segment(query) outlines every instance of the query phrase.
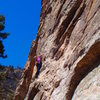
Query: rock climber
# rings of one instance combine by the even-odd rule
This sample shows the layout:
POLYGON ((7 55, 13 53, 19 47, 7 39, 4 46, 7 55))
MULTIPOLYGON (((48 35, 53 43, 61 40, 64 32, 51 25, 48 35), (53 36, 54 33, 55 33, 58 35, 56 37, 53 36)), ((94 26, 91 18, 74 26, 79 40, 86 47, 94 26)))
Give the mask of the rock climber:
POLYGON ((37 71, 35 77, 37 78, 39 74, 39 71, 42 65, 42 56, 39 52, 39 55, 36 56, 35 64, 37 67, 37 71))

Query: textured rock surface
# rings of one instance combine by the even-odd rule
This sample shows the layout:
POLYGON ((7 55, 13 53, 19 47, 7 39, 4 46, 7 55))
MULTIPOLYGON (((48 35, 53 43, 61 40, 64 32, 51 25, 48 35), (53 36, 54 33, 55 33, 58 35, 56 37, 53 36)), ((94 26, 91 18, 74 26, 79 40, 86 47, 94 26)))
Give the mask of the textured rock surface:
POLYGON ((72 100, 100 100, 100 66, 96 68, 85 77, 78 86, 76 90, 75 89, 75 93, 72 100))
MULTIPOLYGON (((41 14, 40 23, 37 36, 35 42, 33 43, 32 44, 27 62, 25 68, 23 75, 23 78, 21 79, 19 87, 17 87, 15 95, 15 100, 24 100, 22 99, 29 100, 71 100, 74 94, 74 96, 73 100, 77 98, 77 92, 79 88, 77 88, 78 84, 83 80, 82 84, 86 84, 84 82, 84 78, 87 78, 89 73, 92 73, 93 69, 98 68, 99 71, 100 59, 100 0, 42 0, 41 14), (39 77, 31 82, 32 71, 34 64, 34 56, 39 53, 40 51, 43 56, 42 67, 40 72, 39 77)), ((85 89, 80 86, 78 86, 84 90, 83 93, 79 94, 79 100, 82 100, 81 95, 83 96, 85 89)), ((98 89, 96 93, 98 94, 100 91, 100 85, 98 85, 98 89)), ((88 96, 84 97, 85 100, 89 97, 89 93, 88 96)), ((99 78, 99 73, 97 75, 99 78)), ((87 84, 89 83, 86 80, 87 84)), ((93 88, 93 85, 90 87, 93 88)), ((85 91, 88 92, 89 90, 85 91)))

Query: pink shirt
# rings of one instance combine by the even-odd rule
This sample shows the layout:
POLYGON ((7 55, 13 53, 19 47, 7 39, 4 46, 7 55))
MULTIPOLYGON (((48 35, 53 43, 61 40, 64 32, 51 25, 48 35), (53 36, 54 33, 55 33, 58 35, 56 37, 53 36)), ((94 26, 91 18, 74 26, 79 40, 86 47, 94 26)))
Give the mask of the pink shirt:
POLYGON ((41 60, 40 57, 40 56, 37 56, 36 60, 39 64, 41 60))

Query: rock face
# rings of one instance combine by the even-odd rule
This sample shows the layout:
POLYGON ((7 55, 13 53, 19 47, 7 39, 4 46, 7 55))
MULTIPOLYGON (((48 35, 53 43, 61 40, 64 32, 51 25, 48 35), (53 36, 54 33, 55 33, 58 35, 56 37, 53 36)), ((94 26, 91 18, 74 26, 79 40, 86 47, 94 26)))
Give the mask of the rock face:
POLYGON ((76 89, 72 100, 82 100, 80 99, 85 100, 100 100, 100 64, 99 67, 96 68, 85 77, 78 86, 77 89, 76 89))
POLYGON ((40 23, 37 36, 35 41, 33 42, 30 50, 29 55, 22 78, 20 81, 20 85, 17 87, 15 95, 15 100, 72 100, 70 99, 77 100, 94 100, 93 97, 97 99, 100 98, 99 94, 100 92, 100 83, 96 80, 100 78, 99 72, 97 74, 94 70, 98 69, 98 71, 100 70, 100 66, 99 68, 100 62, 100 0, 41 0, 41 14, 40 23), (42 67, 40 71, 39 77, 31 81, 32 74, 34 63, 34 56, 39 54, 39 52, 43 55, 42 66, 42 67), (91 83, 91 87, 90 85, 87 89, 84 87, 91 83), (91 72, 92 73, 96 75, 92 77, 91 77, 91 72), (94 91, 90 91, 89 88, 96 90, 94 91), (88 76, 92 78, 88 81, 88 76), (94 96, 98 96, 97 98, 94 96), (84 95, 86 94, 87 96, 84 95), (91 94, 92 96, 89 95, 91 94))
POLYGON ((20 79, 21 79, 21 75, 23 70, 21 69, 17 69, 19 68, 15 69, 11 66, 8 66, 10 67, 0 65, 0 100, 13 100, 15 89, 16 91, 16 86, 17 86, 20 79))

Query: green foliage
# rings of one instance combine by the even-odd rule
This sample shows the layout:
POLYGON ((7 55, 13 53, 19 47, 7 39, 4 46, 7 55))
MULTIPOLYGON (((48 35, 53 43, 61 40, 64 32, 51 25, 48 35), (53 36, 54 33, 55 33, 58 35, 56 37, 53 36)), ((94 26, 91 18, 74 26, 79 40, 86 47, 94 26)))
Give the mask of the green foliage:
POLYGON ((0 15, 0 30, 4 30, 5 26, 4 27, 5 21, 5 17, 2 15, 0 15))
POLYGON ((5 17, 2 15, 0 15, 0 22, 5 21, 5 17))
POLYGON ((5 27, 3 23, 1 21, 0 23, 0 30, 4 30, 5 27))
POLYGON ((0 80, 4 80, 5 78, 5 74, 2 72, 0 72, 0 80))
POLYGON ((8 100, 13 100, 13 95, 12 94, 8 94, 8 98, 7 96, 8 100))
POLYGON ((7 33, 3 32, 5 33, 0 33, 0 38, 2 39, 6 39, 9 34, 10 33, 7 33))
POLYGON ((6 39, 9 34, 10 33, 2 32, 4 30, 5 26, 4 27, 5 21, 5 17, 2 15, 0 15, 0 57, 5 58, 8 56, 6 55, 4 55, 4 51, 5 51, 3 43, 2 44, 3 39, 6 39))

